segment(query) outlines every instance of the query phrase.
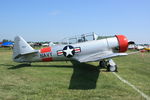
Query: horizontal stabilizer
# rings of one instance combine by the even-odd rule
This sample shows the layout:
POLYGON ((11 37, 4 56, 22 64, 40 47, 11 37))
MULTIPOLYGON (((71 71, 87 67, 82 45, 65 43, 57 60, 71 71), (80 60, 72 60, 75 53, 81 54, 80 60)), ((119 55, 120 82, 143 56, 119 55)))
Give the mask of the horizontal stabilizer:
POLYGON ((18 55, 13 58, 16 59, 22 56, 32 54, 37 53, 39 52, 35 50, 34 52, 26 53, 22 54, 18 54, 18 55))

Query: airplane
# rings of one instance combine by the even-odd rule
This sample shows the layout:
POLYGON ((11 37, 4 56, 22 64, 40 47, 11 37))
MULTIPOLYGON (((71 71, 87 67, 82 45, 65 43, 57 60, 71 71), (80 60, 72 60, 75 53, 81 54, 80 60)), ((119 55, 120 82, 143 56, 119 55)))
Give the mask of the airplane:
POLYGON ((150 52, 150 45, 146 46, 145 45, 144 50, 145 50, 149 52, 150 52))
POLYGON ((141 45, 137 45, 136 44, 135 49, 139 50, 143 50, 144 48, 145 47, 141 45))
POLYGON ((128 39, 123 35, 117 35, 110 37, 105 38, 97 39, 97 37, 94 32, 94 34, 88 35, 83 35, 80 37, 78 37, 66 39, 68 41, 61 44, 55 45, 43 48, 39 50, 36 50, 34 49, 20 36, 15 37, 14 41, 13 54, 13 61, 21 63, 28 63, 29 65, 33 62, 42 62, 61 61, 76 61, 82 63, 99 61, 99 64, 98 69, 105 68, 110 72, 117 72, 117 67, 116 63, 112 60, 113 57, 124 56, 128 55, 126 52, 128 48, 128 39), (91 40, 87 40, 90 39, 87 37, 92 37, 92 39, 91 40), (75 42, 70 42, 73 41, 75 42))

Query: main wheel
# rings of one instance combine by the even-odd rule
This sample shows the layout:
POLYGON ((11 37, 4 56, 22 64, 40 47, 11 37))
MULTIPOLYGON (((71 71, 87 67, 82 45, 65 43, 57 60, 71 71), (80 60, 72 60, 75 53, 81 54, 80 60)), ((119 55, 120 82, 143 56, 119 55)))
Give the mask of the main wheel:
POLYGON ((113 65, 108 65, 107 67, 107 71, 112 72, 118 72, 117 69, 117 65, 111 66, 113 65))
POLYGON ((117 72, 117 66, 115 62, 111 59, 109 59, 108 62, 107 67, 107 71, 113 72, 117 72))
POLYGON ((98 69, 101 69, 106 67, 106 61, 104 60, 100 61, 99 64, 98 69))

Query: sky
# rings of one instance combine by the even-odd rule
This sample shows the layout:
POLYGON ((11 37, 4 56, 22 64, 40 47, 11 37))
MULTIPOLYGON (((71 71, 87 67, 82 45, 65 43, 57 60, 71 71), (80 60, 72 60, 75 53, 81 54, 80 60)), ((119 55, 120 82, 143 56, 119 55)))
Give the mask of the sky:
POLYGON ((66 37, 71 37, 77 35, 81 35, 81 34, 94 32, 99 35, 106 36, 121 34, 125 35, 128 39, 136 42, 137 43, 150 43, 150 0, 0 0, 0 40, 5 39, 13 40, 16 35, 22 36, 25 40, 30 41, 59 41, 66 37))

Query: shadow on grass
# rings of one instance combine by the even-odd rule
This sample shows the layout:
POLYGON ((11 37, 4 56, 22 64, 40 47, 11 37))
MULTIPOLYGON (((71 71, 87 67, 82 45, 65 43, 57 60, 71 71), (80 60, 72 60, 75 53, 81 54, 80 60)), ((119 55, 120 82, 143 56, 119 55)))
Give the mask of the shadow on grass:
POLYGON ((96 88, 96 84, 99 76, 100 75, 100 71, 98 70, 96 66, 84 63, 72 62, 73 66, 71 65, 62 65, 64 66, 60 65, 35 65, 27 66, 26 64, 22 64, 16 65, 17 66, 11 65, 13 66, 7 69, 17 69, 25 67, 50 67, 65 68, 73 68, 73 73, 71 77, 69 87, 68 89, 86 90, 90 89, 94 89, 96 88))
POLYGON ((12 67, 7 68, 9 69, 17 69, 28 66, 25 64, 20 64, 18 65, 12 65, 12 67))
POLYGON ((83 90, 94 89, 96 88, 96 84, 99 76, 100 75, 100 71, 96 68, 98 67, 88 64, 84 63, 72 62, 73 64, 73 72, 70 82, 69 89, 76 89, 83 90))
POLYGON ((72 68, 72 66, 70 65, 62 65, 64 66, 60 65, 33 65, 29 66, 28 64, 21 64, 17 65, 14 66, 13 64, 12 67, 8 68, 9 69, 17 69, 25 67, 51 67, 64 68, 72 68))

